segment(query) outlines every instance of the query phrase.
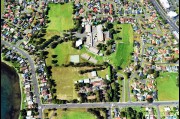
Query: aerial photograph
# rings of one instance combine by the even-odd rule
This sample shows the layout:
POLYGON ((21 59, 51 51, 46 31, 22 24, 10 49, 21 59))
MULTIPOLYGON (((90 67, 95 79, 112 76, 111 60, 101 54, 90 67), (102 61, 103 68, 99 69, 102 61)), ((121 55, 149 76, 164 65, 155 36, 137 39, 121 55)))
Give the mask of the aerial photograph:
POLYGON ((1 0, 1 119, 179 119, 179 0, 1 0))

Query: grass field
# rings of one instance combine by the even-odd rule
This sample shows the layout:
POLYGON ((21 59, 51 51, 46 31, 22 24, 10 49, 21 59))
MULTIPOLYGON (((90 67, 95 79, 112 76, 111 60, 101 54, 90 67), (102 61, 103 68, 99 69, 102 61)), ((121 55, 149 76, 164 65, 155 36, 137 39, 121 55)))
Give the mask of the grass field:
POLYGON ((133 51, 133 30, 131 25, 129 24, 118 24, 115 26, 115 30, 117 27, 121 27, 122 29, 120 33, 114 35, 115 38, 119 36, 123 38, 122 39, 121 41, 117 43, 116 48, 116 52, 114 53, 109 57, 111 57, 111 61, 113 65, 114 63, 114 66, 119 66, 123 68, 125 68, 130 62, 132 57, 130 53, 133 51))
MULTIPOLYGON (((95 55, 89 52, 88 53, 85 47, 84 47, 80 50, 78 50, 72 47, 72 42, 65 42, 61 44, 60 44, 54 49, 49 48, 48 51, 49 52, 48 57, 46 60, 47 65, 51 65, 52 57, 50 56, 54 55, 58 55, 55 59, 59 60, 58 61, 58 64, 61 65, 69 62, 70 60, 70 56, 73 55, 80 55, 84 53, 86 53, 91 56, 98 60, 98 63, 102 63, 103 62, 103 58, 99 56, 95 56, 95 55)), ((84 60, 80 58, 80 62, 84 61, 84 60)))
POLYGON ((53 67, 52 70, 52 79, 54 79, 57 85, 56 87, 57 91, 57 98, 60 99, 68 99, 66 100, 73 99, 77 99, 77 94, 74 88, 74 81, 80 80, 81 79, 89 77, 87 73, 82 75, 81 75, 77 72, 81 69, 82 70, 86 68, 82 68, 66 67, 53 67))
MULTIPOLYGON (((96 119, 96 117, 92 114, 86 111, 86 109, 69 109, 65 111, 61 110, 63 109, 59 109, 56 111, 57 115, 56 117, 54 116, 50 119, 96 119)), ((52 110, 51 112, 49 112, 48 116, 49 118, 52 114, 52 110)), ((44 113, 47 113, 48 111, 49 110, 45 110, 44 113)))
POLYGON ((177 80, 176 79, 177 75, 178 77, 178 73, 170 73, 166 72, 168 73, 161 73, 159 78, 157 78, 157 83, 158 93, 158 97, 160 101, 174 100, 178 100, 179 98, 179 89, 176 85, 177 80))
POLYGON ((46 32, 45 38, 48 39, 54 35, 58 35, 62 33, 63 30, 67 30, 72 28, 74 27, 73 18, 72 11, 73 13, 72 3, 67 3, 62 5, 60 4, 55 4, 52 3, 48 4, 50 8, 48 15, 50 22, 48 25, 47 30, 47 34, 46 32))
POLYGON ((4 11, 4 0, 1 0, 1 15, 4 11))

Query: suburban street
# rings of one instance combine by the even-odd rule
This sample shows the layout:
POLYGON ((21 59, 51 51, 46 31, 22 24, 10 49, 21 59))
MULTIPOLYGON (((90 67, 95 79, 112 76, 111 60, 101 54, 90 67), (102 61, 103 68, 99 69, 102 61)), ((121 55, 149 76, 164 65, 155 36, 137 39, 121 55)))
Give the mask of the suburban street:
MULTIPOLYGON (((8 46, 8 47, 13 49, 14 46, 15 49, 13 50, 15 50, 22 55, 27 58, 29 63, 32 70, 31 69, 32 73, 32 77, 34 86, 34 95, 36 95, 36 101, 38 104, 38 106, 41 107, 41 103, 39 91, 38 87, 38 83, 36 77, 34 61, 32 60, 30 55, 26 53, 22 50, 16 46, 9 43, 3 40, 1 40, 1 44, 3 44, 7 46, 8 46)), ((39 117, 42 117, 42 110, 39 108, 39 117)))

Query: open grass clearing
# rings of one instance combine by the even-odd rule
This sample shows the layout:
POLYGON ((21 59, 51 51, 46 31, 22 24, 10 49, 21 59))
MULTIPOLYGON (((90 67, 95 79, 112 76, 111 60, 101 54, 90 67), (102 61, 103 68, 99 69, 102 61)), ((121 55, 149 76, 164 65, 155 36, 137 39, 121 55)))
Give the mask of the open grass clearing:
POLYGON ((84 70, 89 68, 85 67, 77 68, 73 67, 53 67, 52 70, 52 79, 54 79, 57 85, 56 87, 57 91, 57 98, 60 99, 67 99, 65 100, 73 99, 77 99, 77 94, 74 87, 74 81, 76 81, 82 79, 88 78, 89 74, 88 73, 81 75, 77 72, 80 70, 84 70))
MULTIPOLYGON (((97 56, 87 51, 88 50, 84 47, 80 50, 78 50, 72 47, 72 42, 64 42, 64 43, 57 45, 57 47, 53 49, 51 48, 48 49, 49 55, 48 53, 48 58, 46 60, 47 65, 52 65, 52 63, 51 63, 53 59, 52 56, 53 55, 57 55, 56 59, 55 57, 54 59, 58 60, 58 64, 60 65, 64 64, 69 63, 70 59, 70 56, 73 55, 80 55, 86 53, 90 56, 91 56, 97 60, 98 60, 98 63, 102 63, 103 61, 103 57, 97 56)), ((80 62, 83 62, 87 60, 83 60, 80 56, 80 62)))
POLYGON ((122 40, 121 41, 117 41, 116 46, 116 52, 111 55, 110 57, 110 61, 113 65, 117 67, 118 66, 123 67, 121 68, 125 68, 131 61, 131 57, 132 58, 131 54, 133 50, 133 30, 131 25, 129 24, 115 24, 115 28, 116 30, 119 26, 119 28, 121 27, 120 33, 115 34, 114 37, 116 40, 116 37, 122 37, 122 40))
POLYGON ((47 24, 48 28, 47 26, 47 32, 45 36, 43 37, 46 39, 48 39, 55 35, 60 35, 60 34, 62 35, 63 30, 68 30, 74 27, 73 18, 73 16, 72 11, 73 13, 72 3, 70 2, 68 3, 66 3, 62 5, 60 4, 56 4, 50 3, 47 5, 51 8, 50 9, 48 13, 48 16, 50 21, 51 22, 47 24))
MULTIPOLYGON (((64 111, 61 109, 59 109, 55 111, 57 114, 57 116, 52 116, 52 118, 50 119, 96 119, 96 117, 92 114, 88 112, 87 113, 87 109, 83 109, 79 108, 77 109, 68 109, 65 111, 64 111)), ((48 115, 49 118, 50 116, 50 114, 51 116, 53 111, 50 111, 48 115)), ((44 110, 44 114, 48 112, 48 110, 44 110)))
POLYGON ((156 79, 157 81, 158 97, 160 101, 174 100, 178 100, 179 98, 179 89, 176 85, 177 81, 176 77, 178 76, 178 73, 174 73, 164 72, 166 73, 161 73, 159 77, 156 79))
POLYGON ((1 16, 3 14, 4 10, 4 0, 1 0, 1 16))

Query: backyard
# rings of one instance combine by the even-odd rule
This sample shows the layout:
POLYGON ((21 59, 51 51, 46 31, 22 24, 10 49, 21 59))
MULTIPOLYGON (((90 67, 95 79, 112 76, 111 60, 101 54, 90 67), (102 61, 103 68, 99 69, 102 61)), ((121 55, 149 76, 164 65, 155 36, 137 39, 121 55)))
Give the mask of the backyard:
POLYGON ((167 73, 161 73, 159 78, 157 78, 157 83, 158 93, 158 97, 160 101, 174 100, 178 100, 179 98, 179 89, 176 85, 177 81, 176 77, 178 76, 178 73, 171 73, 165 72, 167 73))
POLYGON ((120 28, 121 26, 122 30, 120 30, 120 33, 114 35, 115 40, 117 36, 118 37, 122 37, 122 40, 119 42, 117 42, 116 47, 116 52, 111 55, 110 57, 112 64, 117 67, 118 66, 122 67, 120 68, 125 68, 130 62, 132 57, 131 54, 133 50, 133 30, 131 25, 129 24, 117 24, 116 26, 115 24, 115 29, 120 28))
MULTIPOLYGON (((63 109, 58 109, 56 112, 58 116, 52 116, 52 118, 50 119, 96 119, 96 117, 92 114, 86 111, 88 110, 84 109, 81 109, 77 108, 79 109, 68 109, 65 111, 61 110, 63 109)), ((48 113, 48 117, 50 117, 53 113, 53 111, 51 111, 48 113)), ((45 109, 44 114, 48 112, 48 110, 46 110, 45 109)))
POLYGON ((60 4, 56 4, 50 3, 47 5, 51 8, 50 9, 48 13, 48 15, 50 22, 48 25, 47 30, 47 34, 46 32, 45 38, 48 39, 55 35, 57 35, 62 34, 63 30, 68 30, 74 27, 73 18, 72 11, 73 13, 72 3, 67 3, 62 5, 60 4))

